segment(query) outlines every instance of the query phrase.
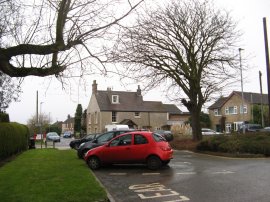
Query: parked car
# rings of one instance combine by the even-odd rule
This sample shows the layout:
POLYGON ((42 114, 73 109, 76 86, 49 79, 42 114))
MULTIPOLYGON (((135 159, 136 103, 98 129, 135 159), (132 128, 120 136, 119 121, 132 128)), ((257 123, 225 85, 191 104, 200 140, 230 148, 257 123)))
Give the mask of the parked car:
POLYGON ((60 142, 60 136, 55 132, 50 132, 46 134, 46 141, 60 142))
POLYGON ((156 133, 143 131, 136 131, 123 134, 114 138, 107 143, 101 146, 92 149, 87 152, 84 158, 88 165, 91 169, 95 170, 99 168, 103 165, 109 164, 128 163, 139 163, 146 164, 148 168, 154 170, 159 168, 163 165, 167 165, 173 157, 173 151, 170 145, 163 137, 156 133))
POLYGON ((171 131, 163 130, 157 130, 153 132, 156 133, 157 133, 164 137, 168 142, 173 140, 173 135, 171 131))
POLYGON ((261 132, 270 132, 270 127, 268 126, 269 127, 263 127, 265 128, 258 130, 261 132))
POLYGON ((214 131, 214 130, 207 128, 202 128, 202 135, 220 135, 224 133, 214 131))
POLYGON ((70 131, 65 131, 63 135, 64 138, 71 138, 72 136, 72 132, 70 131))
POLYGON ((263 129, 261 125, 259 124, 245 124, 241 126, 240 127, 238 131, 238 132, 243 133, 243 130, 245 130, 245 132, 252 132, 261 131, 259 130, 263 129))
POLYGON ((95 133, 93 134, 89 134, 84 136, 83 138, 79 139, 72 140, 69 145, 72 149, 76 149, 77 150, 82 143, 90 141, 94 139, 99 135, 101 134, 99 133, 95 133))
POLYGON ((82 159, 88 150, 89 150, 96 147, 103 145, 109 141, 113 138, 119 135, 131 131, 128 129, 126 130, 115 130, 104 133, 100 135, 96 138, 92 140, 82 143, 77 150, 77 153, 78 157, 82 159))

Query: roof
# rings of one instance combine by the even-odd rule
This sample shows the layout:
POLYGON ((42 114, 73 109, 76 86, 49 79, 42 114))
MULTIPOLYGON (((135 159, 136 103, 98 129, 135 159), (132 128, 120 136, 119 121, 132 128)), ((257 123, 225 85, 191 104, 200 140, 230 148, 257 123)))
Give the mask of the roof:
POLYGON ((226 100, 227 102, 228 97, 220 97, 215 103, 211 105, 208 109, 215 109, 220 108, 224 105, 222 104, 225 104, 226 100))
POLYGON ((61 123, 65 124, 74 122, 74 118, 72 117, 67 118, 64 122, 61 123))
MULTIPOLYGON (((215 109, 220 108, 234 95, 238 96, 242 98, 242 92, 238 91, 234 91, 227 97, 220 97, 215 103, 211 105, 208 109, 215 109)), ((243 93, 243 97, 245 102, 249 102, 251 104, 260 104, 261 102, 261 95, 260 93, 244 92, 243 93)), ((269 104, 268 103, 268 94, 262 94, 262 103, 265 105, 269 104)))
MULTIPOLYGON (((245 101, 250 103, 253 104, 260 104, 261 102, 261 95, 260 93, 244 92, 243 91, 243 96, 245 101)), ((262 94, 262 103, 264 104, 268 104, 268 94, 262 94)), ((242 97, 242 92, 237 91, 233 91, 233 93, 241 97, 242 97)))
POLYGON ((143 101, 143 97, 136 92, 116 91, 106 90, 108 91, 99 91, 95 94, 97 101, 98 104, 101 111, 126 111, 131 112, 129 111, 136 112, 162 112, 167 113, 167 112, 180 114, 181 110, 174 105, 172 104, 163 104, 162 102, 158 101, 143 101), (119 104, 112 104, 110 99, 112 95, 118 95, 119 97, 119 104))

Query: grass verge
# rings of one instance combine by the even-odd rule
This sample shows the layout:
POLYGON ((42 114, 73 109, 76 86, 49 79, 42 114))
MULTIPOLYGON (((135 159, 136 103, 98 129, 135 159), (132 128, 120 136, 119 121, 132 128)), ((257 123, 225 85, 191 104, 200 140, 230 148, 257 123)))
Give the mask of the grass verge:
POLYGON ((6 201, 13 202, 17 201, 22 202, 30 202, 34 201, 45 202, 54 202, 63 201, 67 202, 86 201, 107 201, 107 196, 105 190, 99 184, 86 165, 84 161, 78 159, 74 150, 41 149, 36 149, 32 150, 29 150, 16 157, 16 159, 0 167, 0 191, 1 201, 6 202, 6 201))

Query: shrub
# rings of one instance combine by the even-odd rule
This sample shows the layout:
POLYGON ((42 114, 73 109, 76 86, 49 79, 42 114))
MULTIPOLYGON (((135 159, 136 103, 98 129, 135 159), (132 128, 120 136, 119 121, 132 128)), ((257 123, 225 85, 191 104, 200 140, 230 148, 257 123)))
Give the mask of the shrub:
POLYGON ((27 126, 17 123, 0 123, 0 160, 1 160, 10 156, 14 154, 16 154, 25 150, 28 149, 29 137, 29 131, 27 127, 27 126))
POLYGON ((0 113, 0 123, 3 122, 9 122, 9 115, 5 113, 1 112, 0 113))
POLYGON ((251 133, 243 135, 219 136, 210 137, 201 141, 197 146, 197 150, 203 151, 224 152, 228 153, 247 154, 262 154, 266 156, 270 156, 270 135, 266 133, 251 133))

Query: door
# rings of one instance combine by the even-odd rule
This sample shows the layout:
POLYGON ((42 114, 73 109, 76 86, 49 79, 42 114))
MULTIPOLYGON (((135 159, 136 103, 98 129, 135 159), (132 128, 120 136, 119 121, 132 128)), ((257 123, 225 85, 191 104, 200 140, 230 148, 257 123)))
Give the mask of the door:
POLYGON ((116 138, 112 141, 110 143, 106 148, 103 154, 103 160, 107 162, 114 163, 128 162, 132 156, 130 150, 131 152, 132 135, 130 134, 126 134, 128 135, 121 136, 116 138))

